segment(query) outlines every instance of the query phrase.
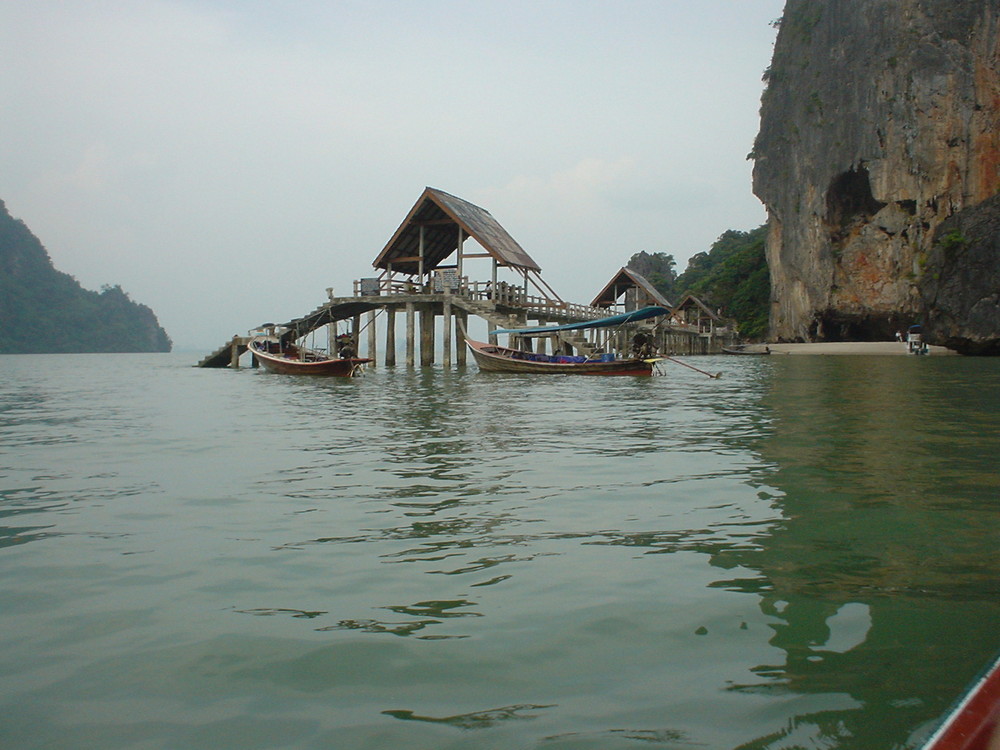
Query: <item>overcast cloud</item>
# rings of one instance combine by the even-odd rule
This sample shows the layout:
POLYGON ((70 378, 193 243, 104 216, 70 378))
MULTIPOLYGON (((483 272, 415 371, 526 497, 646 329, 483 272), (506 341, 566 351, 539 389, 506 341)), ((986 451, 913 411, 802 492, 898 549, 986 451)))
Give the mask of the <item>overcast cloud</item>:
POLYGON ((57 266, 91 289, 114 283, 154 310, 178 348, 210 349, 262 322, 294 318, 321 303, 329 286, 346 295, 355 279, 374 275, 370 265, 426 186, 440 188, 486 208, 543 268, 543 277, 565 300, 587 303, 635 251, 673 253, 680 270, 727 229, 752 229, 765 221, 764 209, 751 192, 749 152, 757 131, 762 72, 768 66, 783 0, 534 1, 470 2, 135 0, 0 3, 0 200, 40 238, 57 266))

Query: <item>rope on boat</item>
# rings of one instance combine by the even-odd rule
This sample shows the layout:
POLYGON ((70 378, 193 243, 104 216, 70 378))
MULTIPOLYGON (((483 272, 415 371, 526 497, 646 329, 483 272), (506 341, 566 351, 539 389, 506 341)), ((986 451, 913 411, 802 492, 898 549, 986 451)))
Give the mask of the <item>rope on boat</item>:
POLYGON ((663 355, 659 357, 646 360, 648 362, 655 362, 664 360, 668 360, 689 368, 714 379, 718 379, 721 378, 722 372, 721 371, 714 374, 708 372, 700 369, 682 361, 666 355, 663 355))

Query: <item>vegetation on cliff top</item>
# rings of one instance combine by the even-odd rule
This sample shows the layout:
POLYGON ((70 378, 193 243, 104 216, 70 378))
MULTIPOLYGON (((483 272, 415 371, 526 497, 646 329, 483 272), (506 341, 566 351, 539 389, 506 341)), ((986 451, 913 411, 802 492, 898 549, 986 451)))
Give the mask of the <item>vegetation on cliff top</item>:
POLYGON ((54 268, 45 248, 24 223, 11 217, 0 200, 0 353, 163 352, 171 350, 171 342, 150 308, 135 302, 117 285, 105 285, 99 293, 83 289, 75 278, 54 268))
POLYGON ((686 294, 692 294, 714 309, 720 309, 724 317, 735 320, 742 339, 760 340, 767 335, 770 298, 770 280, 764 250, 767 227, 763 225, 751 231, 728 230, 721 235, 707 252, 698 253, 690 259, 686 270, 678 276, 675 270, 676 263, 672 255, 665 253, 635 253, 626 265, 646 278, 670 301, 676 303, 686 294))

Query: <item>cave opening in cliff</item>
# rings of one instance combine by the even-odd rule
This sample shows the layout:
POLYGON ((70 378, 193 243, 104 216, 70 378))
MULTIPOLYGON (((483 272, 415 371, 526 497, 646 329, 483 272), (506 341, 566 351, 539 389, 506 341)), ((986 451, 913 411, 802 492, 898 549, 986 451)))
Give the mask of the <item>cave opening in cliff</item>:
POLYGON ((852 314, 833 309, 827 309, 814 318, 809 329, 810 341, 835 342, 860 341, 892 341, 897 332, 903 330, 909 323, 898 314, 869 312, 852 314))
POLYGON ((827 215, 827 222, 831 227, 835 240, 839 239, 858 220, 870 217, 886 205, 874 198, 871 189, 869 171, 862 165, 837 175, 832 181, 826 193, 827 215))

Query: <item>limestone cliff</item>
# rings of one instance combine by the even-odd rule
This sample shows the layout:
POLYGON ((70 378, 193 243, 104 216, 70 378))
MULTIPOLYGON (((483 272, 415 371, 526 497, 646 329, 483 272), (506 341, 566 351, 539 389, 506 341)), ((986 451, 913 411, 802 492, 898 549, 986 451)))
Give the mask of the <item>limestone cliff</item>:
MULTIPOLYGON (((981 245, 975 253, 986 292, 981 300, 969 300, 970 288, 955 281, 963 272, 955 251, 945 258, 934 242, 941 223, 1000 193, 1000 0, 787 0, 762 101, 760 130, 754 148, 754 192, 767 206, 769 221, 767 252, 772 284, 771 335, 779 340, 826 340, 891 338, 894 331, 912 322, 925 321, 932 339, 950 338, 953 346, 972 336, 977 351, 990 351, 990 341, 1000 345, 1000 331, 989 308, 989 289, 1000 290, 1000 256, 988 252, 991 237, 965 238, 965 250, 981 245), (977 322, 961 320, 964 313, 979 304, 977 322), (948 335, 933 328, 948 321, 948 335)), ((976 224, 981 229, 989 224, 980 217, 976 224)))
POLYGON ((968 354, 1000 355, 1000 279, 997 272, 1000 259, 1000 193, 975 206, 958 212, 941 223, 935 233, 935 239, 929 252, 921 257, 925 270, 919 281, 926 327, 933 335, 935 342, 968 354))

